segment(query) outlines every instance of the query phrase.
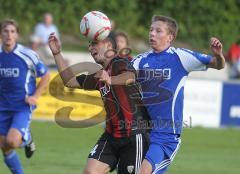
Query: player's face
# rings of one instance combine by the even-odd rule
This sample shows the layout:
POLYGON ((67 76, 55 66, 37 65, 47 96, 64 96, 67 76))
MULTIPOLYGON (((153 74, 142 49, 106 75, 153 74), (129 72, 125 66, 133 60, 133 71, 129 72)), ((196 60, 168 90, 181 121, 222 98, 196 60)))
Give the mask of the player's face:
POLYGON ((104 64, 106 58, 105 57, 105 53, 107 50, 107 46, 106 42, 102 41, 92 41, 89 46, 89 51, 94 59, 96 63, 103 64, 104 64))
POLYGON ((170 46, 173 36, 169 33, 168 26, 165 22, 160 21, 156 21, 152 23, 150 27, 149 38, 150 45, 153 50, 159 52, 164 50, 170 46))
POLYGON ((117 50, 122 50, 120 49, 127 48, 128 47, 127 43, 126 38, 125 38, 121 36, 117 36, 116 39, 117 46, 117 50))
POLYGON ((6 47, 10 47, 15 45, 18 38, 18 33, 15 26, 10 24, 8 25, 6 25, 1 31, 1 37, 3 45, 8 46, 6 47))

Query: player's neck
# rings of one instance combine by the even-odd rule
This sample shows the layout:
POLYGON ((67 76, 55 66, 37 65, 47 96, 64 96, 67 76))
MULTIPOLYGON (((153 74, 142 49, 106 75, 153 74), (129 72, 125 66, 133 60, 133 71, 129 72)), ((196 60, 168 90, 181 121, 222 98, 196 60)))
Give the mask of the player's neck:
POLYGON ((159 48, 158 49, 154 49, 155 54, 156 53, 160 53, 169 48, 170 46, 169 44, 168 46, 159 48))
POLYGON ((15 44, 9 45, 3 45, 3 50, 8 53, 11 52, 12 52, 16 45, 16 42, 15 44))
POLYGON ((167 45, 162 47, 156 48, 155 47, 154 52, 159 53, 163 51, 164 51, 170 47, 170 45, 167 45))

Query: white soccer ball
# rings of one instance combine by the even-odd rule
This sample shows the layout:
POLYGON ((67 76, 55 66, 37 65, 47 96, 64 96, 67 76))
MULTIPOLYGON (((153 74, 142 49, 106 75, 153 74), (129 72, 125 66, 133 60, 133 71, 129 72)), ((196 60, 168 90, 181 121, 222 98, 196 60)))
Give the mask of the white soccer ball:
POLYGON ((90 12, 89 12, 85 15, 83 17, 80 23, 80 32, 86 37, 91 40, 104 40, 109 34, 111 30, 111 24, 109 19, 104 13, 97 11, 92 11, 90 12))

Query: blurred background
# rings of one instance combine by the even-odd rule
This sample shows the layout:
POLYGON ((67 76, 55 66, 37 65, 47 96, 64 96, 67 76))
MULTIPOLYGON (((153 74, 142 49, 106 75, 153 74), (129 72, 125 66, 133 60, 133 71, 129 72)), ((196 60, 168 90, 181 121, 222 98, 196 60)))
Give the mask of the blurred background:
MULTIPOLYGON (((52 80, 48 89, 39 100, 38 107, 34 114, 34 120, 32 126, 38 150, 33 159, 23 162, 26 173, 38 174, 42 173, 51 174, 79 173, 83 168, 88 154, 102 131, 102 124, 92 127, 81 129, 69 129, 61 127, 54 121, 59 116, 55 113, 63 107, 69 106, 73 109, 70 118, 74 121, 93 117, 97 114, 104 115, 102 104, 93 104, 101 101, 98 91, 88 92, 80 90, 70 90, 63 87, 60 81, 53 80, 57 75, 56 67, 41 33, 42 26, 47 25, 52 26, 51 31, 57 32, 62 44, 63 54, 69 66, 84 61, 94 62, 87 51, 88 45, 87 39, 80 35, 79 26, 82 16, 88 12, 95 10, 103 12, 110 18, 114 32, 123 32, 127 34, 130 47, 133 51, 133 56, 149 49, 148 42, 148 34, 151 17, 155 14, 170 16, 178 21, 179 29, 177 39, 173 46, 186 48, 205 53, 211 54, 209 47, 209 40, 211 36, 218 37, 222 42, 227 63, 225 68, 219 71, 210 69, 205 72, 193 72, 188 79, 185 91, 184 127, 182 148, 168 173, 188 174, 193 173, 210 174, 236 174, 240 173, 239 163, 240 159, 240 135, 239 131, 240 123, 240 6, 240 0, 230 0, 226 1, 210 0, 105 0, 90 1, 83 0, 0 0, 0 20, 7 18, 13 18, 20 24, 20 42, 35 50, 49 67, 51 71, 52 80), (51 89, 56 93, 50 93, 51 89)), ((8 173, 6 167, 0 162, 0 174, 8 173)))

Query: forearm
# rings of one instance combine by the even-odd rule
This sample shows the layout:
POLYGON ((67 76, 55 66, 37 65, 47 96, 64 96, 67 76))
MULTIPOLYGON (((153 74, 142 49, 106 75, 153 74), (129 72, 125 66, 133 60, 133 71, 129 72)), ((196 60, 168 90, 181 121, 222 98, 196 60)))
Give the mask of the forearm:
POLYGON ((111 76, 111 85, 128 85, 134 83, 135 83, 135 74, 132 72, 127 72, 120 74, 116 76, 111 76))
POLYGON ((211 68, 218 69, 219 70, 224 68, 225 64, 225 58, 223 54, 219 54, 221 55, 216 55, 214 56, 212 61, 209 66, 211 68))
POLYGON ((217 69, 223 69, 225 66, 225 58, 223 54, 221 54, 221 55, 217 57, 217 69))
POLYGON ((42 77, 41 78, 41 79, 38 84, 35 92, 33 95, 37 98, 39 98, 42 93, 46 88, 50 79, 50 73, 48 72, 42 77))
POLYGON ((74 77, 75 77, 74 73, 71 70, 66 64, 66 63, 61 53, 57 53, 59 54, 55 54, 54 57, 59 73, 63 81, 64 85, 67 85, 70 80, 74 77))

